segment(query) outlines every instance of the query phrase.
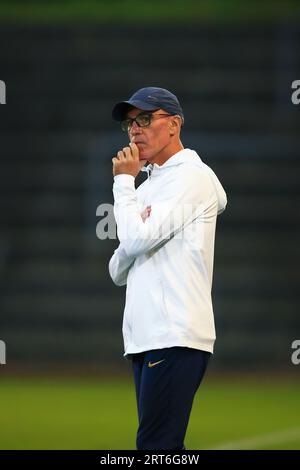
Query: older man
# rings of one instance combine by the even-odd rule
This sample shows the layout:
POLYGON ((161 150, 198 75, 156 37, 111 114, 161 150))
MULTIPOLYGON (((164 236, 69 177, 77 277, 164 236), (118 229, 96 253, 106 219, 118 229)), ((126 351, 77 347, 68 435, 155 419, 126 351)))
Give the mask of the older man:
POLYGON ((225 192, 215 174, 200 158, 195 151, 185 148, 179 138, 184 119, 182 108, 176 96, 166 89, 153 87, 139 89, 128 101, 118 102, 113 109, 113 118, 121 123, 122 130, 128 133, 130 143, 112 159, 114 180, 114 209, 120 243, 109 262, 109 272, 116 285, 127 285, 126 300, 123 322, 124 356, 132 360, 136 392, 139 421, 137 436, 137 449, 146 450, 183 449, 186 431, 194 397, 203 377, 215 340, 214 319, 211 296, 215 232, 217 215, 225 209, 227 201, 225 192), (148 177, 136 190, 135 179, 141 169, 146 169, 148 177))

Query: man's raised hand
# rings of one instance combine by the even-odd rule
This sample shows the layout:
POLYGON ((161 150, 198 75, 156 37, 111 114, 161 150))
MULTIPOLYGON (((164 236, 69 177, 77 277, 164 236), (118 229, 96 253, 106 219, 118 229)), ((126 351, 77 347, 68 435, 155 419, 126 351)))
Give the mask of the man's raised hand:
POLYGON ((121 174, 128 174, 134 176, 134 178, 137 176, 141 169, 145 164, 147 160, 139 160, 139 151, 138 146, 134 143, 129 143, 129 146, 125 147, 117 153, 117 156, 112 159, 113 167, 113 175, 115 176, 121 174))

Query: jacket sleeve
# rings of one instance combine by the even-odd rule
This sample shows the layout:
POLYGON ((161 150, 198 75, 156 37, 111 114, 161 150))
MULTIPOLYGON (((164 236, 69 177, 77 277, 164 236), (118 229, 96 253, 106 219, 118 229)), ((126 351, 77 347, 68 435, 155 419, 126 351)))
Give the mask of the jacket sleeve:
POLYGON ((127 278, 129 270, 135 259, 134 257, 128 257, 121 243, 118 248, 115 250, 113 255, 109 262, 109 272, 111 277, 113 281, 117 286, 121 286, 127 284, 127 278))
POLYGON ((123 174, 115 176, 113 188, 114 198, 114 212, 117 225, 117 231, 121 246, 129 260, 157 249, 161 246, 193 220, 203 214, 206 206, 213 204, 217 205, 215 194, 206 172, 198 167, 190 165, 184 165, 184 167, 180 166, 173 172, 167 184, 160 188, 159 202, 151 204, 151 215, 144 223, 141 217, 134 184, 134 176, 123 174))

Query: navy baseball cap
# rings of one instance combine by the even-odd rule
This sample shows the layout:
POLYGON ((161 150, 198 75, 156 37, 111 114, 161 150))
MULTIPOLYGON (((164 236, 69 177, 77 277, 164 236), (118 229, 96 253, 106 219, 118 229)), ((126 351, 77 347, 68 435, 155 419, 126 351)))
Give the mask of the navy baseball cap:
POLYGON ((135 107, 145 111, 153 111, 158 109, 162 109, 172 115, 180 115, 184 123, 184 115, 180 103, 175 95, 166 89, 157 87, 146 87, 138 90, 126 101, 118 102, 114 107, 112 111, 112 116, 114 120, 121 121, 125 119, 128 111, 133 107, 135 107))

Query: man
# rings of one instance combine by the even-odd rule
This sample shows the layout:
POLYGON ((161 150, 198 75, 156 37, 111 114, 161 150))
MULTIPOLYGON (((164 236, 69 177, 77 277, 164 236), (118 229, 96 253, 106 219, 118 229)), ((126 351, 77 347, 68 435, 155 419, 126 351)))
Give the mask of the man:
POLYGON ((224 210, 227 202, 225 193, 215 174, 200 158, 195 151, 183 147, 180 138, 180 131, 184 121, 183 111, 176 96, 166 89, 153 87, 139 89, 129 100, 115 104, 112 115, 114 119, 121 122, 122 129, 128 133, 130 143, 112 159, 114 180, 114 210, 120 243, 109 263, 110 274, 116 285, 127 285, 123 329, 125 351, 124 356, 132 360, 136 392, 139 422, 136 444, 139 450, 151 450, 184 449, 184 440, 194 397, 202 379, 214 345, 215 333, 211 294, 215 230, 217 214, 224 210), (149 178, 136 189, 135 178, 148 160, 149 164, 145 169, 149 178))

